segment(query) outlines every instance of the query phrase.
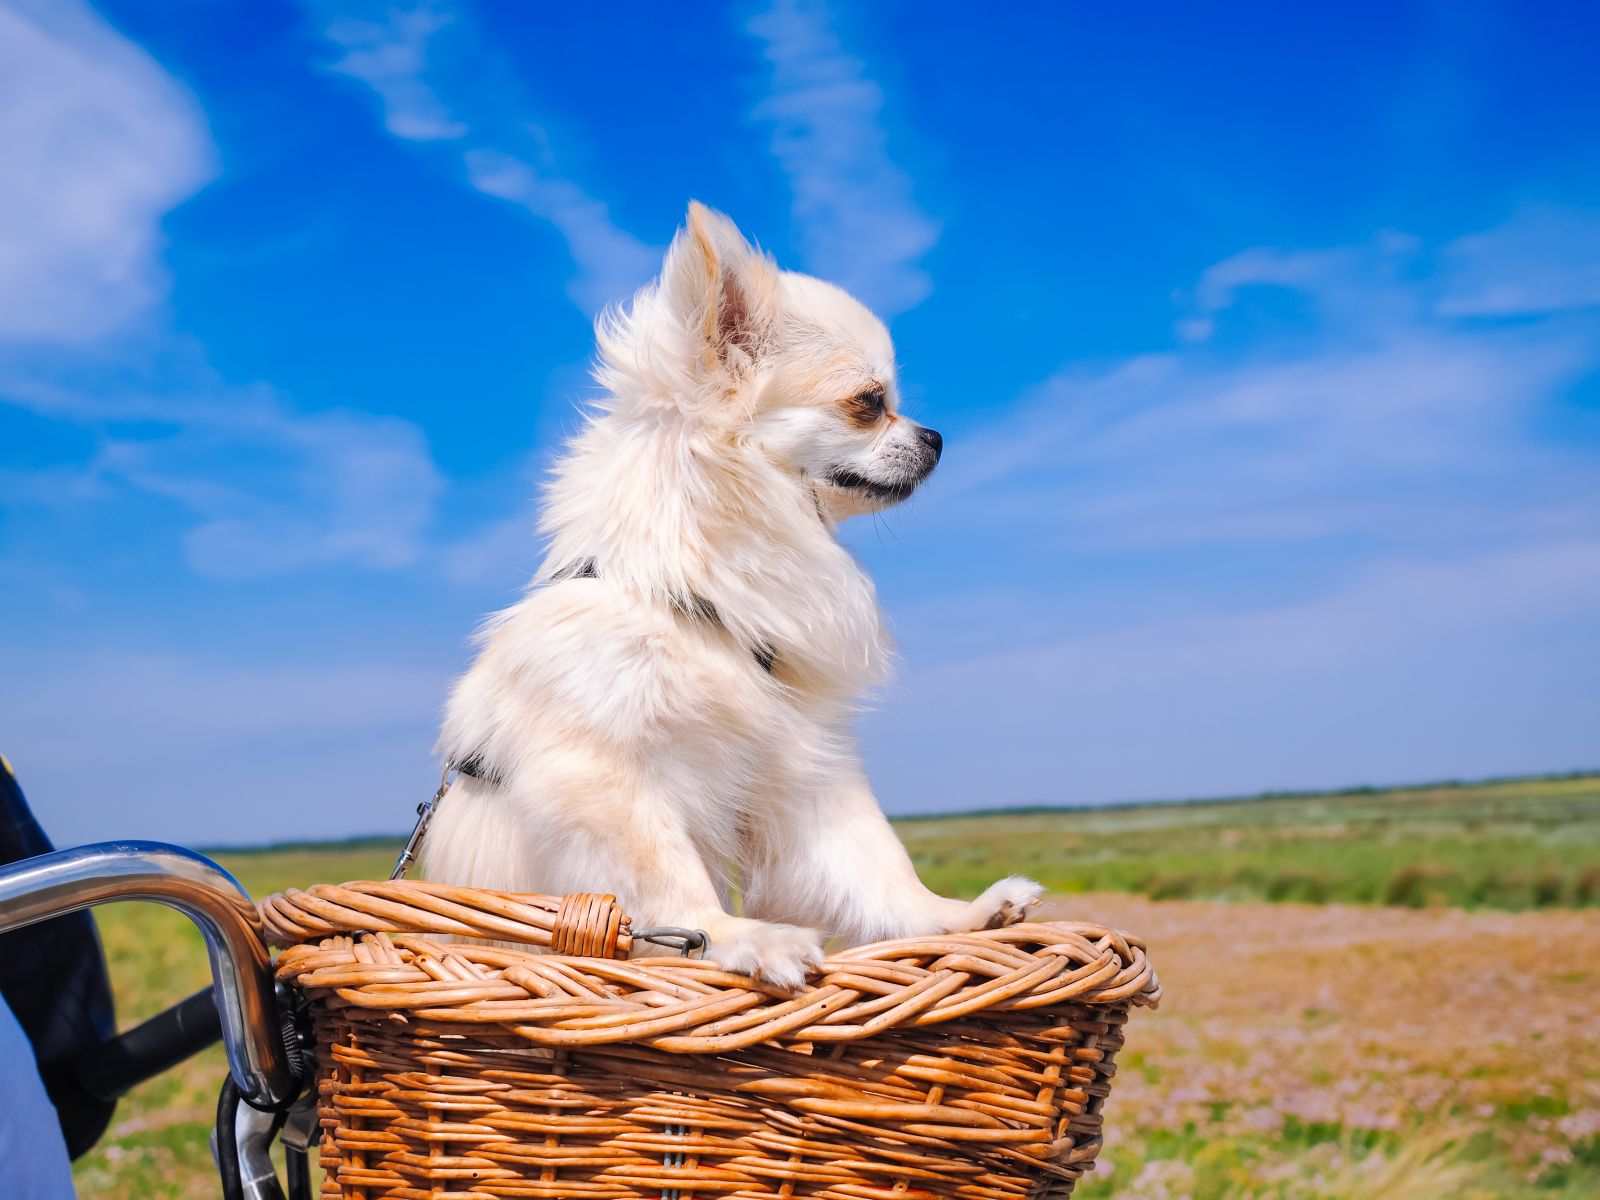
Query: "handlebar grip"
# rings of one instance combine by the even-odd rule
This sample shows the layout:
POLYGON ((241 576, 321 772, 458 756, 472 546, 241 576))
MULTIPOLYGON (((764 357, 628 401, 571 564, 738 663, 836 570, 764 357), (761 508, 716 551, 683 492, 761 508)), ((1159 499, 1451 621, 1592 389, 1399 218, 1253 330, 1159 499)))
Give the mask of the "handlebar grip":
POLYGON ((222 1030, 213 988, 209 986, 172 1007, 85 1054, 76 1065, 74 1073, 83 1090, 101 1100, 115 1100, 140 1083, 166 1071, 221 1039, 222 1030))

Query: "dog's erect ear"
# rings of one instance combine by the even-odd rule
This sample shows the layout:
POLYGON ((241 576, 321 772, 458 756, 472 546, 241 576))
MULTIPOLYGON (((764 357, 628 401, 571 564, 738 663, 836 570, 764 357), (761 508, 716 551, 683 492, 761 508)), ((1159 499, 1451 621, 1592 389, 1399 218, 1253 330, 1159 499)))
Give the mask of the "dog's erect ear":
POLYGON ((690 202, 685 226, 675 237, 662 270, 661 287, 671 307, 697 339, 697 359, 708 372, 745 370, 759 359, 773 324, 778 275, 771 260, 751 246, 729 218, 696 202, 690 202))

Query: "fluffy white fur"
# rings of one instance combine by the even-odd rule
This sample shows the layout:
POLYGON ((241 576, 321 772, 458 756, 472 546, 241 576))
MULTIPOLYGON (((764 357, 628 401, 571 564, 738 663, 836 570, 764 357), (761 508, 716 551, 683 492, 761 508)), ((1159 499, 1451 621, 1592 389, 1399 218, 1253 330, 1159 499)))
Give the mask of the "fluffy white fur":
POLYGON ((884 677, 890 655, 871 582, 833 534, 838 521, 903 499, 938 461, 939 437, 897 413, 893 347, 883 323, 837 287, 779 269, 749 245, 727 218, 693 204, 656 281, 599 323, 599 380, 607 392, 555 468, 542 521, 550 551, 525 599, 486 623, 480 657, 452 692, 438 749, 452 763, 478 757, 498 779, 459 777, 442 804, 423 851, 429 878, 508 891, 615 893, 638 926, 675 925, 706 930, 713 959, 786 987, 800 984, 829 934, 853 942, 1010 923, 1037 902, 1038 886, 1022 878, 1001 879, 974 902, 941 898, 924 888, 869 790, 850 729, 856 703, 884 677), (565 565, 593 559, 599 577, 552 579, 565 565), (728 911, 737 886, 744 916, 728 911))

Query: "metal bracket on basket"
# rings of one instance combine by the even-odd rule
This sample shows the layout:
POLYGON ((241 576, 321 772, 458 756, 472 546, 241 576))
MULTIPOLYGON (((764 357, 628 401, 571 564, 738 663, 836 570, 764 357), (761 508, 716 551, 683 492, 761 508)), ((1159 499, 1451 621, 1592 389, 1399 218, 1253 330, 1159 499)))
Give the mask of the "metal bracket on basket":
POLYGON ((284 1148, 285 1170, 288 1186, 288 1200, 312 1200, 313 1196, 309 1166, 309 1150, 320 1141, 322 1131, 319 1119, 316 1087, 306 1089, 287 1113, 278 1138, 284 1148))
POLYGON ((677 927, 654 927, 631 932, 633 942, 642 941, 677 949, 682 957, 693 958, 703 954, 708 944, 708 936, 704 931, 677 927))
POLYGON ((395 880, 403 879, 414 862, 437 806, 454 781, 452 766, 447 762, 442 773, 438 789, 429 800, 419 803, 417 807, 417 819, 410 835, 394 866, 390 879, 395 880))

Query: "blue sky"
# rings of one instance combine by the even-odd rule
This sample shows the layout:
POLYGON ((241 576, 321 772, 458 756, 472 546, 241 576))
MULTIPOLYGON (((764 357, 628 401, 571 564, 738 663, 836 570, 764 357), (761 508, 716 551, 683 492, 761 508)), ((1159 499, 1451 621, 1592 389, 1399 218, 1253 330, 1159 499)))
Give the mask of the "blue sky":
POLYGON ((838 279, 890 318, 912 411, 947 434, 945 464, 912 504, 847 534, 878 579, 905 662, 862 729, 873 780, 891 812, 1180 796, 1600 766, 1600 75, 1591 69, 1600 18, 1586 5, 1154 6, 779 3, 736 7, 149 3, 0 2, 0 741, 58 842, 136 835, 205 843, 400 829, 431 784, 435 715, 480 616, 511 601, 538 558, 531 504, 550 454, 587 395, 592 313, 647 279, 691 196, 725 209, 784 264, 838 279))

